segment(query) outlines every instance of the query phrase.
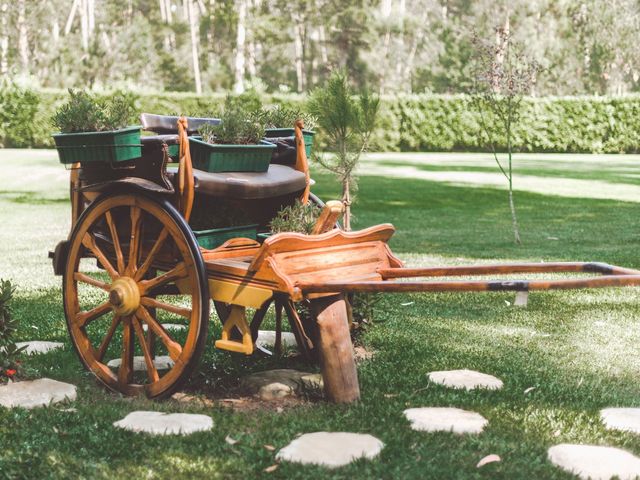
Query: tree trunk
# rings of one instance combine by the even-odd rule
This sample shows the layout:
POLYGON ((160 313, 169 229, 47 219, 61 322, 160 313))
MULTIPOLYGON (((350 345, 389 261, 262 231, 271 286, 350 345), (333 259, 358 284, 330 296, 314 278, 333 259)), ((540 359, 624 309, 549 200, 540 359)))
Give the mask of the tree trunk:
POLYGON ((9 5, 7 1, 3 1, 0 5, 0 75, 5 76, 8 74, 8 60, 9 40, 8 21, 7 21, 9 14, 9 5))
POLYGON ((78 8, 80 5, 80 0, 74 0, 68 17, 65 26, 64 34, 67 35, 70 33, 73 25, 74 18, 78 8))
POLYGON ((81 31, 82 45, 84 52, 88 51, 89 45, 89 32, 88 28, 87 3, 88 0, 81 0, 80 16, 81 24, 81 31))
POLYGON ((297 84, 297 91, 301 94, 304 90, 306 82, 304 66, 304 31, 303 18, 299 15, 294 15, 294 39, 295 61, 297 84))
POLYGON ((349 180, 345 179, 343 182, 343 202, 345 206, 345 210, 343 218, 343 227, 345 231, 351 231, 351 208, 350 185, 349 180))
POLYGON ((244 83, 245 71, 245 50, 246 28, 246 20, 247 0, 239 0, 236 2, 238 9, 238 17, 236 43, 235 66, 235 78, 234 91, 237 93, 243 93, 245 89, 244 83))
POLYGON ((28 35, 25 10, 25 0, 20 0, 17 2, 18 12, 17 24, 18 32, 18 46, 21 70, 24 75, 29 74, 29 56, 28 35))
POLYGON ((192 0, 186 0, 187 7, 188 21, 190 30, 192 57, 192 63, 194 75, 196 93, 201 95, 202 91, 201 76, 199 61, 198 42, 199 37, 198 32, 197 23, 193 9, 192 0))

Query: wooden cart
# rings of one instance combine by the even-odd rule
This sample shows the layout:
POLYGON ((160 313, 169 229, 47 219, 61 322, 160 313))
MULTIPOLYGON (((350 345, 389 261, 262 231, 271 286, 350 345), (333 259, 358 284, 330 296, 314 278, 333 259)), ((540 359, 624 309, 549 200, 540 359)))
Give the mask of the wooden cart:
POLYGON ((296 127, 296 153, 294 165, 273 165, 263 174, 212 174, 192 169, 186 136, 200 123, 214 120, 142 115, 145 128, 161 134, 143 139, 143 157, 118 168, 97 164, 75 168, 71 174, 72 228, 67 240, 57 245, 53 258, 55 272, 63 276, 64 309, 71 339, 83 364, 107 387, 127 395, 144 394, 151 398, 166 397, 178 389, 197 368, 207 337, 211 299, 223 323, 222 336, 214 343, 217 348, 248 355, 254 353, 258 330, 271 304, 275 304, 277 337, 284 311, 303 354, 320 361, 327 397, 333 402, 353 402, 360 394, 349 329, 350 309, 344 295, 353 292, 517 291, 640 285, 640 271, 597 263, 552 263, 418 268, 405 268, 386 245, 395 230, 390 223, 348 233, 334 227, 342 210, 340 202, 326 205, 312 235, 281 233, 268 237, 263 243, 244 238, 231 239, 216 249, 200 248, 189 223, 193 211, 216 208, 217 202, 231 199, 252 208, 263 226, 278 209, 298 198, 324 205, 310 193, 310 179, 300 122, 296 127), (521 281, 404 281, 411 278, 546 272, 592 272, 603 276, 591 278, 521 281), (171 144, 179 143, 179 164, 176 172, 167 167, 171 144), (135 367, 135 362, 145 362, 141 373, 135 367), (247 308, 255 309, 252 319, 247 319, 247 308))

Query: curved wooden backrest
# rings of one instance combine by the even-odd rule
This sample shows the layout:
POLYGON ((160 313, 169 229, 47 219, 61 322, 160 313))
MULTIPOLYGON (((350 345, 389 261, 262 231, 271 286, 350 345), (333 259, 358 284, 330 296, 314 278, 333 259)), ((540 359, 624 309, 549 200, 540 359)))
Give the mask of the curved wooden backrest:
POLYGON ((178 208, 187 222, 189 220, 193 205, 194 197, 194 178, 189 146, 188 131, 188 118, 183 116, 178 119, 177 125, 179 140, 179 156, 178 179, 177 192, 178 190, 178 208))
POLYGON ((296 160, 295 169, 305 174, 306 183, 306 187, 302 195, 301 200, 303 204, 308 203, 310 190, 310 176, 307 156, 306 155, 306 149, 302 130, 304 125, 302 120, 297 120, 295 124, 296 154, 296 160))

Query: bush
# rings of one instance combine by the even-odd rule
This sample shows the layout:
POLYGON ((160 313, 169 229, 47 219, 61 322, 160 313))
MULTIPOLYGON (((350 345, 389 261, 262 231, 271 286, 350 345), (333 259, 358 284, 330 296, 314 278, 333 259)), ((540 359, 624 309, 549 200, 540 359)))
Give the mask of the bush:
MULTIPOLYGON (((640 153, 640 94, 621 97, 549 97, 525 99, 520 125, 515 133, 522 152, 590 153, 640 153)), ((421 94, 381 98, 377 127, 371 140, 371 151, 489 151, 480 141, 478 117, 467 96, 421 94)), ((69 98, 66 92, 49 90, 31 91, 18 89, 8 94, 0 93, 0 139, 5 147, 22 147, 49 148, 53 146, 49 120, 56 109, 69 98)), ((136 116, 141 112, 206 116, 213 111, 219 111, 225 103, 226 94, 197 95, 190 93, 167 92, 154 94, 140 94, 136 96, 136 116)), ((297 94, 265 94, 258 98, 253 91, 242 98, 244 105, 255 108, 260 102, 267 106, 279 105, 291 109, 304 109, 305 97, 297 94)), ((322 148, 323 141, 321 130, 313 140, 322 148)), ((498 139, 498 148, 505 149, 505 139, 498 139)))
POLYGON ((241 103, 235 101, 233 97, 228 96, 226 100, 224 109, 220 115, 221 123, 217 125, 205 125, 198 130, 206 143, 245 145, 258 144, 265 134, 265 129, 260 119, 259 111, 247 108, 241 103))
POLYGON ((19 365, 17 362, 17 355, 23 349, 18 349, 14 340, 14 336, 17 329, 17 321, 11 317, 11 312, 9 306, 11 300, 15 289, 9 281, 0 280, 0 383, 9 378, 15 377, 19 370, 19 365))
POLYGON ((38 143, 37 138, 39 137, 38 126, 36 119, 40 106, 40 98, 38 94, 30 90, 23 89, 11 84, 3 84, 0 88, 0 146, 7 148, 18 148, 29 147, 38 143))

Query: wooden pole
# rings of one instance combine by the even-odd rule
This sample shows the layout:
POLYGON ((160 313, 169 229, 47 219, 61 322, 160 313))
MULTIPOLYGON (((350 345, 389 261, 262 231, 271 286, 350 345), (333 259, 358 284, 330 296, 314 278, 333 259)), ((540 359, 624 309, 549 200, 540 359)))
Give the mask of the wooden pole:
POLYGON ((313 313, 317 320, 318 330, 318 347, 325 391, 329 400, 336 403, 349 403, 359 400, 360 393, 352 343, 350 336, 345 300, 343 295, 336 295, 312 300, 311 304, 313 313))

